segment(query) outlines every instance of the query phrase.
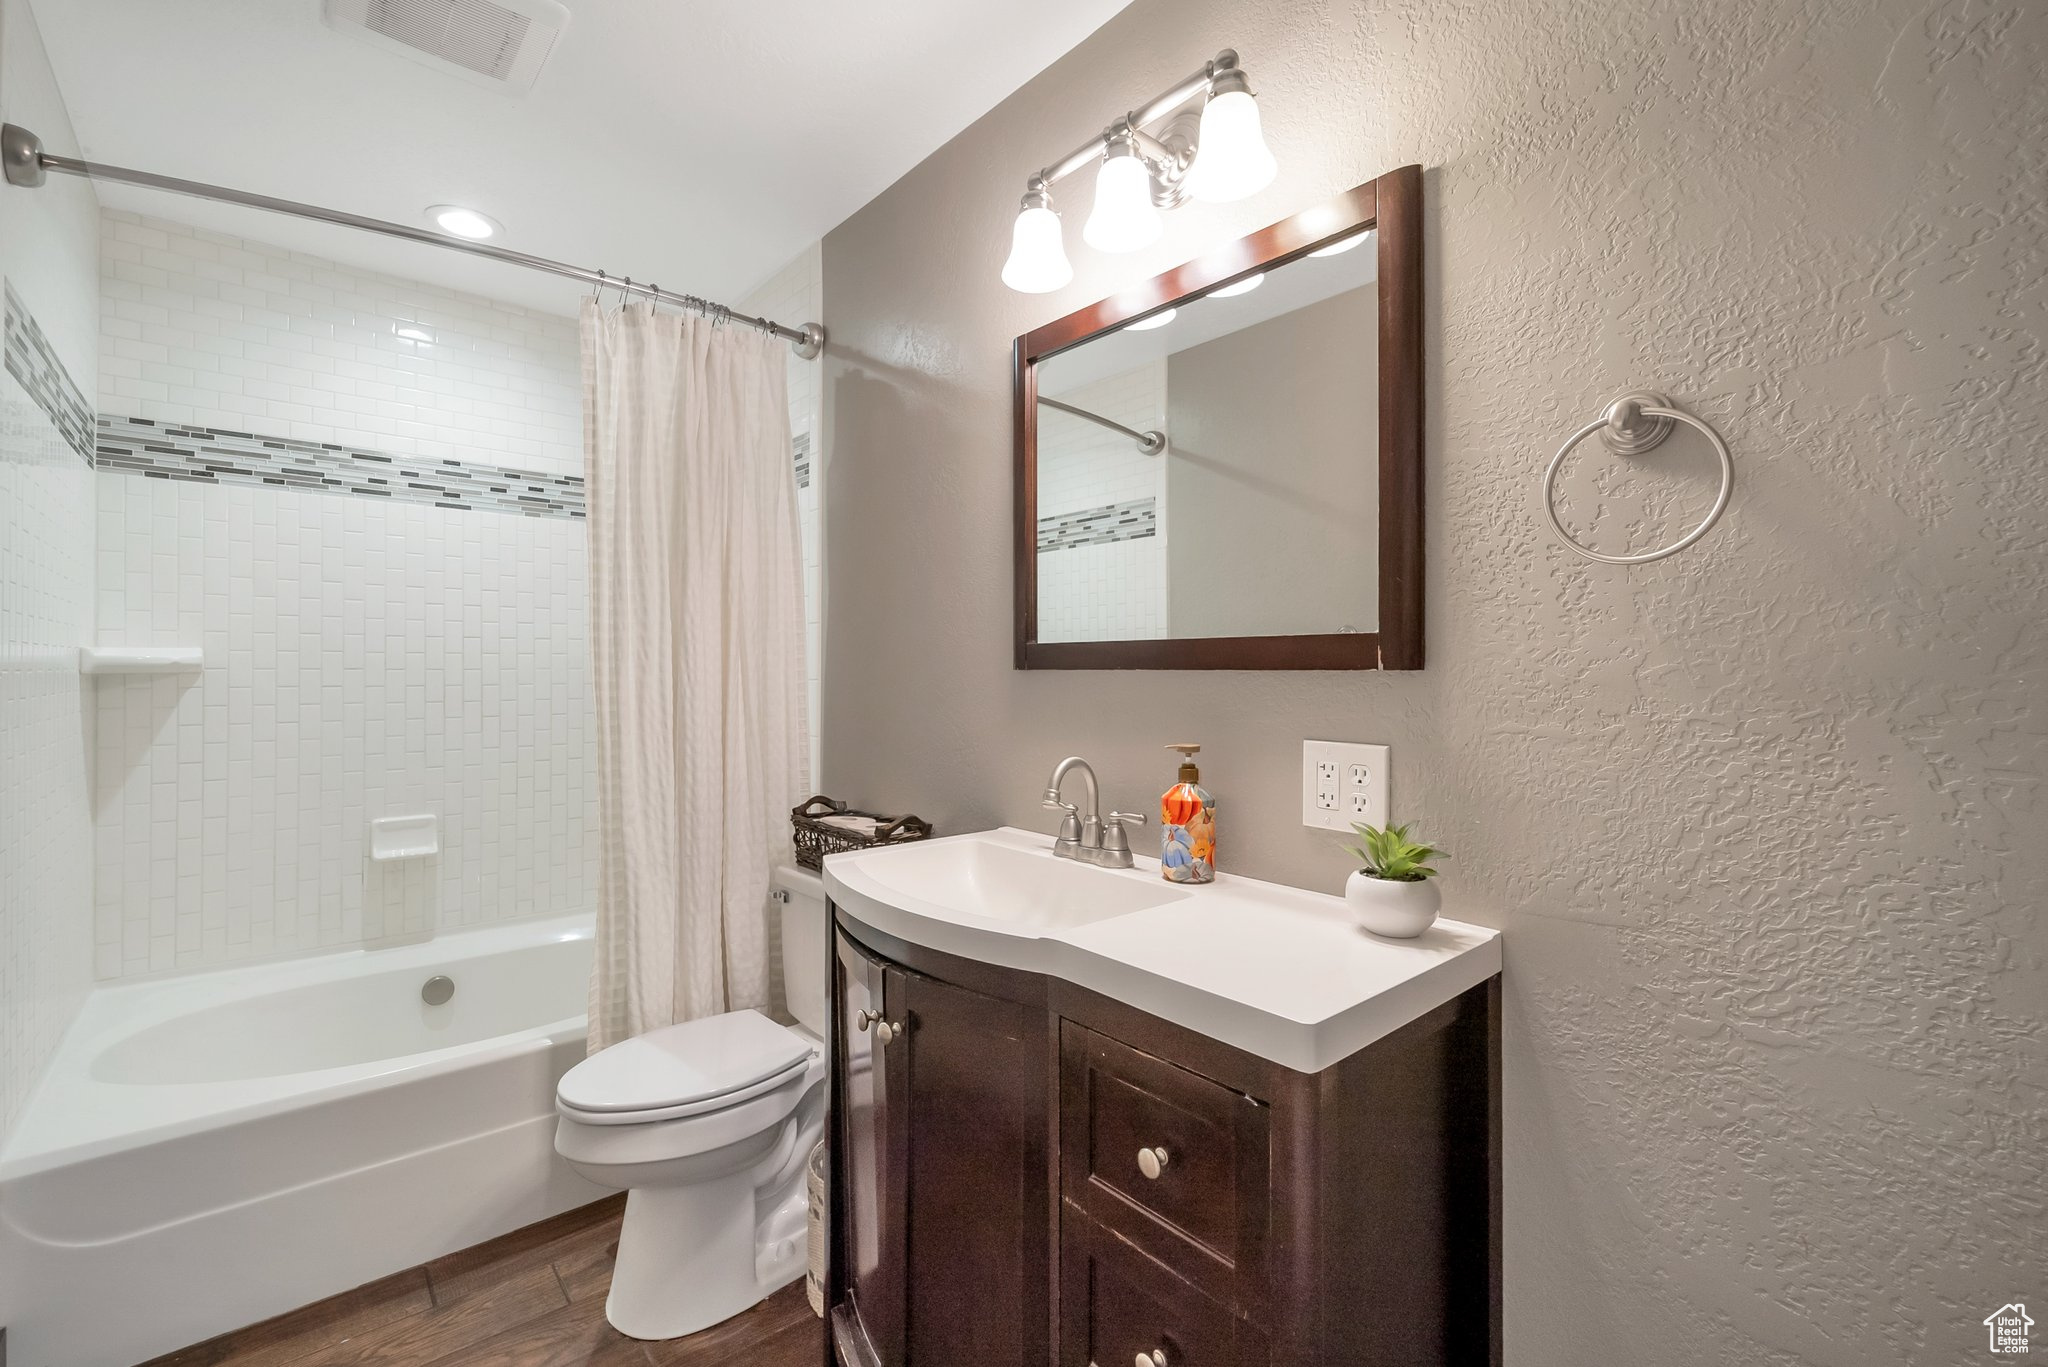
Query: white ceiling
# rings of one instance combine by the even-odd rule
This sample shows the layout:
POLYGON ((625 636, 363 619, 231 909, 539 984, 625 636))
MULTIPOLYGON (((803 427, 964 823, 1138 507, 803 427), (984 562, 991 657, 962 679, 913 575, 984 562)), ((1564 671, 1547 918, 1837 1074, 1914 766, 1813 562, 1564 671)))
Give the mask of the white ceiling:
MULTIPOLYGON (((516 99, 460 81, 325 26, 319 0, 37 0, 35 7, 86 158, 419 225, 430 203, 475 206, 505 224, 501 245, 734 302, 1117 12, 1129 0, 890 0, 885 5, 826 0, 569 0, 571 19, 531 95, 516 99)), ((572 312, 582 287, 550 276, 335 227, 131 188, 102 186, 102 202, 556 312, 572 312)))

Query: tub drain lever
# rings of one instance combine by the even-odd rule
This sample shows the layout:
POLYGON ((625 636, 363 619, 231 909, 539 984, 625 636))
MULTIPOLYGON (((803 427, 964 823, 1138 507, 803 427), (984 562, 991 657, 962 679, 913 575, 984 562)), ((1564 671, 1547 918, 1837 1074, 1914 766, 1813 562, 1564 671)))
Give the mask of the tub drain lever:
POLYGON ((456 986, 448 975, 435 975, 426 980, 421 989, 421 998, 426 1004, 436 1006, 444 1004, 451 1000, 456 986))

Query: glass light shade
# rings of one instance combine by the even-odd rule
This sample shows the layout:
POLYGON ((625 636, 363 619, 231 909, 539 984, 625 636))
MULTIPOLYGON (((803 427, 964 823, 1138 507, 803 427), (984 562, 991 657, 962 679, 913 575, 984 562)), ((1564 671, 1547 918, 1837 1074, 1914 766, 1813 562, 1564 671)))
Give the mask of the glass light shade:
POLYGON ((1001 274, 1002 281, 1013 290, 1026 293, 1046 293, 1063 287, 1073 279, 1073 270, 1064 252, 1060 219, 1049 207, 1023 208, 1015 221, 1012 250, 1001 274))
POLYGON ((1265 278, 1264 272, 1259 272, 1228 285, 1212 290, 1209 297, 1216 298, 1228 298, 1247 294, 1261 285, 1265 278))
POLYGON ((1098 250, 1111 253, 1131 252, 1149 246, 1163 235, 1163 223, 1151 197, 1150 172, 1136 155, 1113 155, 1106 159, 1098 172, 1093 209, 1083 229, 1084 241, 1098 250))
POLYGON ((1170 308, 1127 325, 1127 331, 1146 331, 1163 327, 1172 322, 1177 315, 1177 308, 1170 308))
POLYGON ((1257 100, 1247 91, 1237 90, 1216 94, 1207 101, 1201 115, 1196 158, 1186 177, 1190 195, 1207 202, 1226 202, 1244 199, 1266 187, 1277 175, 1277 163, 1265 143, 1257 100))

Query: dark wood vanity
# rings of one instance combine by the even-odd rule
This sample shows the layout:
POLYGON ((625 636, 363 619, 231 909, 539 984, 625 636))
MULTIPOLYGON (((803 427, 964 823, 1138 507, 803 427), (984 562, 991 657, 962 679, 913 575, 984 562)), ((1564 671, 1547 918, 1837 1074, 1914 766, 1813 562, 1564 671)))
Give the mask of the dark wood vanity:
POLYGON ((1317 1074, 1295 1071, 1066 982, 943 954, 873 930, 834 908, 827 1367, 1318 1367, 1328 1365, 1497 1367, 1501 1363, 1499 977, 1493 976, 1317 1074))

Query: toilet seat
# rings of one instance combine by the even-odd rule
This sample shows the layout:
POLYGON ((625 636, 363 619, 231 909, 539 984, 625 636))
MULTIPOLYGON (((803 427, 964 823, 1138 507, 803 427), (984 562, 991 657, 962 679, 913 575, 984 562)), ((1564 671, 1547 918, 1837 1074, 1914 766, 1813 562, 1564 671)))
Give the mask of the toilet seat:
POLYGON ((659 1028, 611 1046, 569 1069, 557 1086, 557 1113, 580 1124, 607 1126, 646 1124, 731 1109, 789 1084, 809 1068, 819 1052, 809 1039, 751 1009, 659 1028))

